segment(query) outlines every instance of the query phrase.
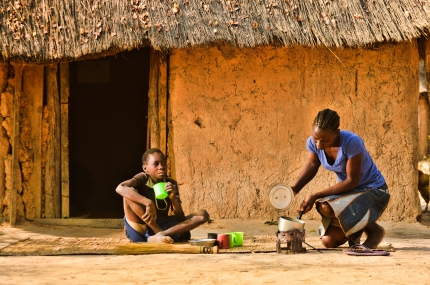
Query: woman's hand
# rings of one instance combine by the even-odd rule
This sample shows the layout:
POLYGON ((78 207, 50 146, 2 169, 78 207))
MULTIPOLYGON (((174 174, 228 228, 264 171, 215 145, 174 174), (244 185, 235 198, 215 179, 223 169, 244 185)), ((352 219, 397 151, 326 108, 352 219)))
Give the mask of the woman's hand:
POLYGON ((313 207, 317 198, 317 197, 313 195, 309 195, 303 200, 300 206, 300 211, 304 214, 310 211, 313 207))
POLYGON ((172 200, 174 199, 177 192, 177 186, 174 184, 170 182, 167 182, 165 186, 165 190, 166 190, 168 194, 168 198, 172 200))

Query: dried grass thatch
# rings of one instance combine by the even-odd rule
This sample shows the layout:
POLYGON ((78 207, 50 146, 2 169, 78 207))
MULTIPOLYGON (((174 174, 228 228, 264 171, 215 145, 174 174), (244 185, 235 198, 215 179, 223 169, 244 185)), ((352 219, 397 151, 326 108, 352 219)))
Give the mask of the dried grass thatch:
POLYGON ((182 48, 223 42, 242 47, 251 47, 271 44, 340 47, 363 47, 374 43, 387 41, 392 42, 407 41, 426 34, 430 23, 430 0, 280 0, 114 0, 0 0, 0 49, 4 60, 24 61, 39 63, 80 58, 92 55, 113 53, 150 45, 157 49, 182 48))

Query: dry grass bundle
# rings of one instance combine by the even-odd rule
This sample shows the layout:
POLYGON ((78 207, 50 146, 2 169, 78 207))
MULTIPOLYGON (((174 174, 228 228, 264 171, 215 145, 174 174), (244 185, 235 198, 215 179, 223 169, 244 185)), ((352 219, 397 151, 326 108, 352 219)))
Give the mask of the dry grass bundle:
POLYGON ((217 253, 216 249, 211 251, 202 247, 188 244, 159 244, 137 243, 132 243, 127 239, 97 238, 55 238, 51 239, 27 239, 0 249, 0 256, 39 256, 62 255, 78 255, 87 254, 98 255, 102 254, 107 255, 136 255, 149 254, 172 253, 192 254, 209 253, 217 253))
POLYGON ((196 254, 205 253, 202 247, 185 244, 161 244, 139 243, 126 243, 128 244, 123 244, 116 246, 114 252, 119 255, 135 255, 161 253, 169 253, 196 254))
POLYGON ((38 0, 14 1, 2 0, 0 6, 0 50, 4 60, 22 61, 34 63, 44 63, 111 54, 144 46, 151 45, 158 49, 180 48, 224 42, 243 47, 252 47, 271 44, 340 47, 361 47, 384 41, 394 42, 407 41, 427 33, 430 21, 429 1, 421 0, 398 0, 382 1, 340 0, 336 1, 316 0, 303 1, 299 0, 277 0, 269 1, 247 0, 228 0, 224 1, 204 0, 127 0, 108 1, 102 0, 46 1, 38 0))

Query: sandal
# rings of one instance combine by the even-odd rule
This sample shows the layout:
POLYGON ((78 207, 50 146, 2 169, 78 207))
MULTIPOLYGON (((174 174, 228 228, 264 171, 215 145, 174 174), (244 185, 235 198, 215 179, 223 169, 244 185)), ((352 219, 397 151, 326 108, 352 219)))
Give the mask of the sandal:
POLYGON ((365 246, 360 244, 356 244, 356 245, 351 246, 351 248, 347 250, 344 250, 344 254, 345 253, 349 255, 362 256, 386 256, 390 255, 390 253, 382 250, 373 250, 365 246))

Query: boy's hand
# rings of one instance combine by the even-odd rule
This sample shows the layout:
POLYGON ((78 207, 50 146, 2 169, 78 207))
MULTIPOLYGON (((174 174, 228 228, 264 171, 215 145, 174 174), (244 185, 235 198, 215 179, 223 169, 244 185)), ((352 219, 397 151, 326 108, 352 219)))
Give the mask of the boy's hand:
POLYGON ((156 209, 153 202, 149 200, 149 203, 145 205, 146 210, 144 215, 141 217, 143 221, 147 224, 149 224, 156 221, 157 217, 157 214, 156 209))
POLYGON ((177 192, 177 186, 174 184, 170 182, 167 182, 165 186, 165 190, 166 190, 168 194, 168 198, 172 200, 173 198, 174 200, 175 195, 177 192))

